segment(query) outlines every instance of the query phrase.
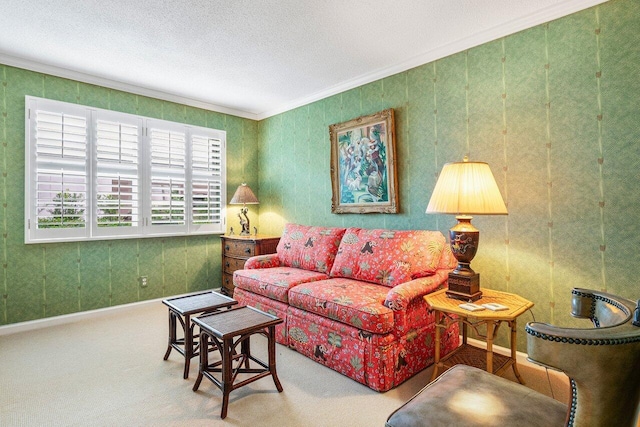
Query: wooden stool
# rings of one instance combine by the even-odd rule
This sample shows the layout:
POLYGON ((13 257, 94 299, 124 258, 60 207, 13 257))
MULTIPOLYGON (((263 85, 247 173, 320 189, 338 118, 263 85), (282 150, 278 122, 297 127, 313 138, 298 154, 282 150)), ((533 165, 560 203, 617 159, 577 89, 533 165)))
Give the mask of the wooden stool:
POLYGON ((188 377, 191 358, 199 354, 198 343, 195 339, 198 335, 194 335, 194 324, 190 321, 190 317, 195 314, 214 312, 224 308, 228 308, 238 303, 235 300, 215 292, 210 291, 202 293, 162 300, 169 309, 169 333, 168 346, 163 360, 167 360, 171 352, 174 348, 185 357, 185 364, 183 378, 187 379, 188 377), (181 325, 184 333, 183 338, 177 338, 176 330, 178 320, 181 325))
POLYGON ((204 315, 192 319, 200 328, 200 348, 207 348, 211 342, 221 353, 221 360, 209 364, 208 351, 201 351, 198 377, 193 387, 193 391, 197 391, 204 375, 223 391, 223 399, 221 413, 221 418, 226 418, 229 396, 230 392, 261 378, 271 375, 279 393, 283 390, 276 373, 275 336, 275 326, 284 320, 251 307, 246 306, 204 315), (250 354, 250 337, 255 334, 262 334, 268 338, 268 365, 250 354), (256 374, 235 384, 237 374, 256 374), (250 368, 250 361, 257 363, 260 368, 250 368), (215 377, 212 373, 221 373, 221 380, 215 377), (240 353, 236 351, 240 343, 240 353), (234 369, 233 361, 237 362, 234 369))

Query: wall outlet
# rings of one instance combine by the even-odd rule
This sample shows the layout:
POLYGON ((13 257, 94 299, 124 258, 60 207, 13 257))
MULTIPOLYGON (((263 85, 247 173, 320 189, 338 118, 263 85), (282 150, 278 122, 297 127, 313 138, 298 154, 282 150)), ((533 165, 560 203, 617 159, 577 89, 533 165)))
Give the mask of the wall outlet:
POLYGON ((148 279, 147 276, 140 276, 139 278, 139 282, 141 287, 147 287, 148 283, 148 279))

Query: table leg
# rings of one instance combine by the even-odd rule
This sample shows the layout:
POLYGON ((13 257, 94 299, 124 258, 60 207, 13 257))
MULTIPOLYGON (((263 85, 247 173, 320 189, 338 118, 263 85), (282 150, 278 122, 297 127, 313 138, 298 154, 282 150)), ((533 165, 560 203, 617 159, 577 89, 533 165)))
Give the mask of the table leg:
POLYGON ((467 344, 468 332, 466 320, 468 319, 459 316, 459 323, 462 327, 462 346, 464 346, 467 344))
POLYGON ((521 384, 525 384, 518 370, 517 365, 517 357, 516 353, 517 341, 517 328, 516 319, 512 320, 514 321, 509 322, 511 327, 511 348, 512 368, 516 377, 521 384))
POLYGON ((173 348, 172 344, 176 343, 176 315, 169 308, 168 312, 169 318, 168 316, 169 329, 168 346, 165 354, 163 360, 167 360, 173 348))
POLYGON ((276 370, 276 362, 275 339, 275 326, 270 326, 268 329, 268 351, 269 365, 269 369, 274 381, 275 386, 279 392, 283 392, 283 388, 278 378, 276 370))
POLYGON ((487 373, 493 373, 493 344, 495 329, 495 323, 492 321, 487 321, 487 335, 486 340, 487 340, 486 344, 487 348, 487 373))
POLYGON ((251 335, 248 335, 241 343, 241 354, 245 355, 244 360, 244 364, 246 369, 250 368, 249 362, 250 362, 251 351, 250 346, 250 341, 251 335))
POLYGON ((222 351, 222 386, 223 398, 221 412, 221 417, 222 419, 226 418, 229 398, 229 395, 233 386, 232 353, 231 349, 233 345, 233 338, 228 338, 223 340, 222 351))
POLYGON ((431 381, 435 380, 438 375, 438 370, 440 361, 441 339, 441 335, 440 326, 442 314, 439 310, 434 310, 435 320, 435 345, 434 362, 434 366, 431 381))
POLYGON ((184 334, 184 342, 185 364, 183 378, 188 379, 191 358, 193 357, 193 325, 191 324, 190 315, 185 315, 184 334))
MULTIPOLYGON (((199 355, 199 364, 198 375, 195 383, 192 389, 193 391, 197 391, 201 382, 203 378, 203 372, 207 369, 208 365, 208 351, 203 352, 201 351, 199 355)), ((208 348, 208 334, 201 332, 199 337, 201 349, 203 345, 208 348)))

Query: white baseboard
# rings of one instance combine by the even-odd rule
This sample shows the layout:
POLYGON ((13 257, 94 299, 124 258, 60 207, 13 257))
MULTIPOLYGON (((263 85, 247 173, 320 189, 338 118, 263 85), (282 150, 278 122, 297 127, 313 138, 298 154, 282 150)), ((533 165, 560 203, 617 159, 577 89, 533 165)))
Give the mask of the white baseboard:
POLYGON ((159 298, 93 310, 74 313, 46 318, 22 322, 0 326, 0 336, 8 335, 18 333, 76 322, 76 321, 102 317, 135 309, 145 306, 156 304, 164 299, 169 298, 178 297, 191 294, 191 293, 184 294, 159 298))

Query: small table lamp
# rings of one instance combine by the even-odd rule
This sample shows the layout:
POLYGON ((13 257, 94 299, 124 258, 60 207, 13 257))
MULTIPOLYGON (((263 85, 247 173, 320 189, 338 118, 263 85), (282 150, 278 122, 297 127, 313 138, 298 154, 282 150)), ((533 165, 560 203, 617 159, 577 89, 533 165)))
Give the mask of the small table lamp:
POLYGON ((449 232, 451 250, 458 262, 456 269, 449 274, 447 295, 452 298, 470 301, 474 301, 482 297, 482 293, 479 287, 479 274, 474 272, 469 265, 478 250, 479 232, 471 223, 472 215, 506 215, 508 212, 495 180, 488 164, 483 162, 471 162, 465 157, 464 161, 445 164, 440 174, 425 213, 432 213, 455 214, 458 222, 449 232))
POLYGON ((259 204, 258 199, 246 183, 242 183, 237 189, 234 194, 229 204, 242 204, 243 206, 238 214, 242 228, 240 235, 244 235, 246 236, 250 235, 250 223, 249 219, 247 215, 248 209, 245 204, 259 204), (244 219, 241 217, 244 216, 244 219))

